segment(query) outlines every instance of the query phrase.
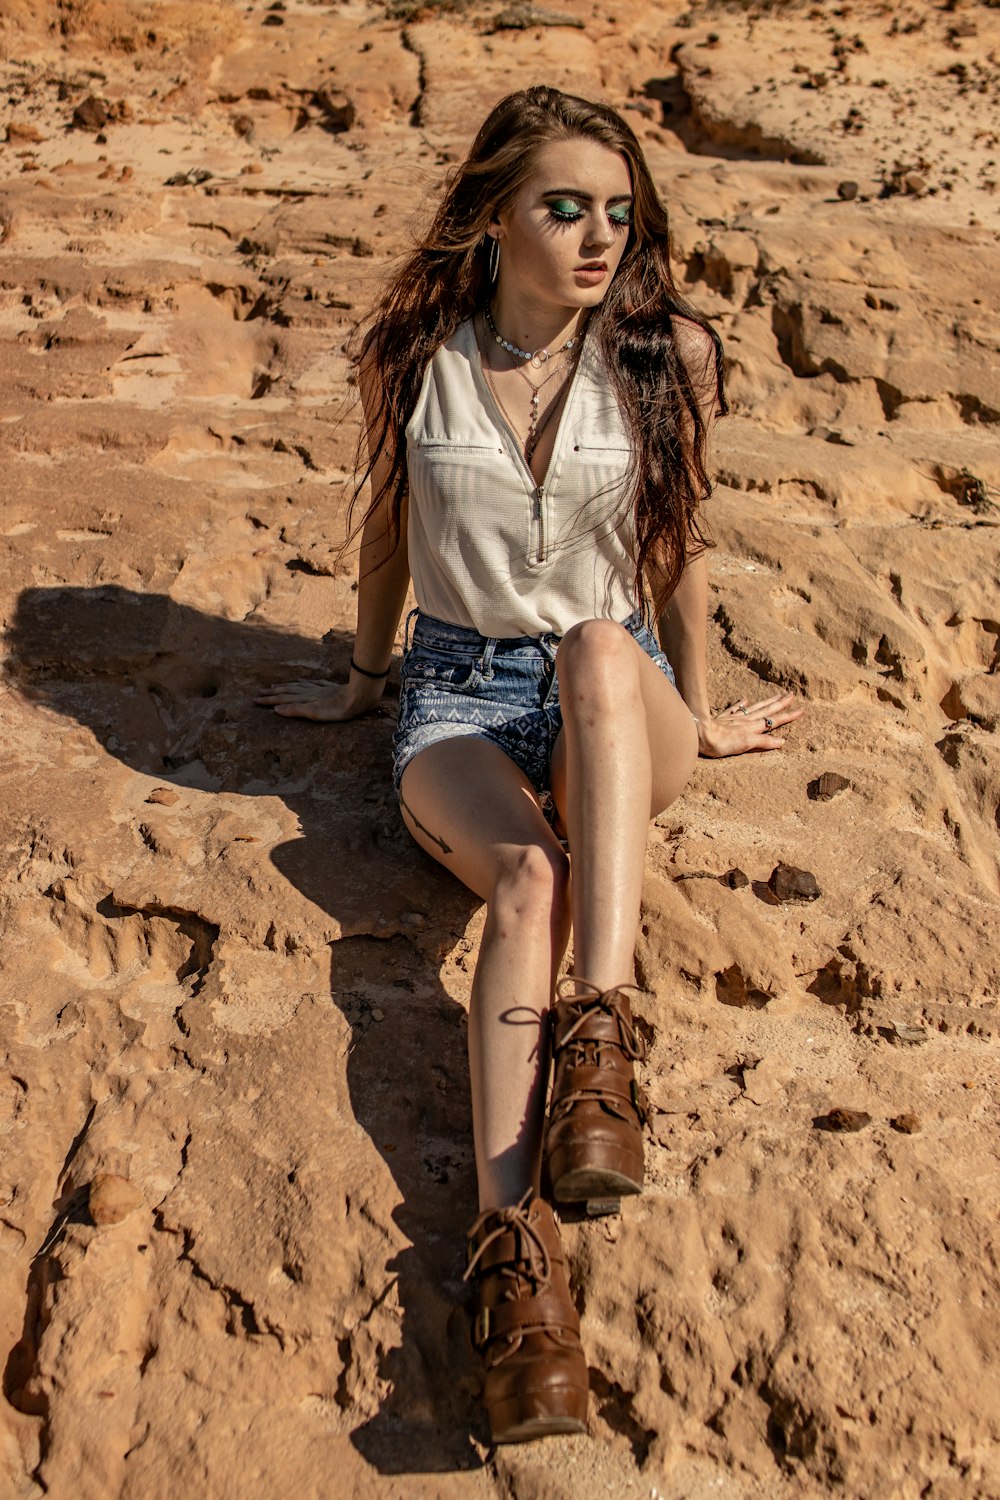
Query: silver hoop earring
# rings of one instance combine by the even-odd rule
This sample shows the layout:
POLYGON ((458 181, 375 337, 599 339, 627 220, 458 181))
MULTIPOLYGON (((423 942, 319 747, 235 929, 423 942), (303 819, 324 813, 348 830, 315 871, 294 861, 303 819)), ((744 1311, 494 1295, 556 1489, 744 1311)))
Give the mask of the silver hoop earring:
POLYGON ((489 277, 491 284, 495 284, 499 274, 500 252, 499 242, 497 238, 490 236, 490 244, 488 252, 488 263, 489 277))

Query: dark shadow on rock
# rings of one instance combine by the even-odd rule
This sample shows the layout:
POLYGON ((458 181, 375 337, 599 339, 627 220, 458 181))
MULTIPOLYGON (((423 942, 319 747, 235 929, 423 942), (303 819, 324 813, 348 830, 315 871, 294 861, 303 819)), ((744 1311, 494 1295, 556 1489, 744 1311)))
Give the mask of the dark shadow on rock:
MULTIPOLYGON (((88 727, 111 755, 162 783, 245 796, 279 796, 299 820, 303 836, 274 848, 271 861, 307 898, 336 919, 345 935, 331 946, 331 995, 353 1029, 346 1074, 354 1114, 386 1161, 402 1197, 393 1217, 408 1246, 391 1260, 402 1313, 402 1344, 381 1354, 378 1375, 390 1390, 378 1413, 355 1429, 351 1439, 369 1463, 382 1473, 452 1472, 481 1464, 469 1431, 484 1435, 474 1396, 478 1385, 460 1304, 465 1229, 476 1210, 464 1010, 447 995, 440 981, 440 961, 466 927, 474 898, 417 849, 402 827, 390 781, 391 738, 399 692, 391 684, 379 712, 343 726, 318 725, 282 718, 251 703, 260 686, 285 676, 346 674, 352 640, 331 631, 321 644, 260 624, 215 618, 167 598, 114 586, 24 590, 8 633, 7 678, 21 693, 88 727), (383 997, 393 994, 391 1015, 383 997)), ((346 1366, 337 1400, 350 1411, 351 1328, 339 1342, 346 1366)))
POLYGON ((672 74, 647 79, 643 89, 643 113, 650 117, 655 103, 659 105, 660 117, 658 123, 673 132, 690 154, 757 163, 775 161, 803 165, 822 164, 824 158, 813 150, 801 147, 785 137, 767 135, 757 122, 704 117, 686 85, 684 68, 697 68, 689 43, 675 44, 669 56, 675 70, 672 74))

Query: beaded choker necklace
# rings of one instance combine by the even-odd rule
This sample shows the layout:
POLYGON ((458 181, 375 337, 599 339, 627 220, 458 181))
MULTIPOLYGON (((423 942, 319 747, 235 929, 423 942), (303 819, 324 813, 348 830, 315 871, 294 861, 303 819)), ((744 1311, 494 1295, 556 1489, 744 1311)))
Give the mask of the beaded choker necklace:
MULTIPOLYGON (((547 348, 531 351, 525 351, 504 338, 498 331, 487 303, 484 309, 486 323, 495 341, 509 353, 529 363, 536 368, 541 368, 552 356, 547 348)), ((571 351, 583 335, 579 332, 554 350, 555 354, 571 351)))

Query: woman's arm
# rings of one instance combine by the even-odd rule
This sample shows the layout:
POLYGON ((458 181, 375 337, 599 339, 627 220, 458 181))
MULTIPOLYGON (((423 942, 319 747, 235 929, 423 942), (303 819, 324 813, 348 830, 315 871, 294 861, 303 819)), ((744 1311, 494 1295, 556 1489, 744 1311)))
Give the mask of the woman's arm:
MULTIPOLYGON (((774 695, 750 705, 742 701, 713 715, 708 694, 707 655, 708 571, 705 552, 689 558, 678 584, 658 618, 659 639, 676 675, 678 690, 697 723, 700 755, 720 758, 753 750, 763 751, 780 748, 785 742, 771 731, 799 718, 803 710, 792 707, 794 700, 791 694, 774 695)), ((686 365, 707 430, 717 415, 714 345, 709 335, 688 319, 673 319, 673 332, 677 350, 686 365)), ((693 422, 685 435, 688 442, 694 442, 693 422)))
POLYGON ((679 583, 658 620, 659 640, 674 670, 679 693, 697 722, 700 755, 708 757, 723 757, 751 751, 764 751, 781 748, 785 740, 771 731, 799 719, 803 710, 794 708, 792 694, 775 695, 749 705, 742 701, 713 715, 708 696, 707 671, 707 634, 708 578, 706 557, 703 552, 688 561, 679 583))
POLYGON ((679 693, 696 720, 706 723, 711 716, 707 682, 707 631, 708 577, 705 556, 702 552, 687 562, 677 587, 667 603, 657 622, 660 641, 674 671, 679 693))
MULTIPOLYGON (((331 722, 353 718, 378 706, 387 680, 382 674, 388 666, 409 582, 405 503, 401 512, 399 534, 393 546, 390 527, 390 500, 384 493, 388 478, 389 462, 384 449, 376 455, 370 478, 374 494, 383 491, 383 500, 367 519, 361 533, 355 642, 352 657, 360 671, 352 665, 346 685, 323 680, 301 680, 272 686, 253 700, 282 715, 331 722)), ((380 398, 370 364, 360 370, 360 385, 370 452, 377 439, 380 398)))

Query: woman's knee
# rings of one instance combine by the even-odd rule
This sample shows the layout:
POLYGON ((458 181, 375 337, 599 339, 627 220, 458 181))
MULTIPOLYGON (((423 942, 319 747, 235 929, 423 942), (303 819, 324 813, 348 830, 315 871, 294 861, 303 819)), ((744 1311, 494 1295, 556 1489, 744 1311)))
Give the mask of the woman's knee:
POLYGON ((562 690, 584 687, 593 693, 616 696, 635 693, 639 686, 637 651, 640 649, 628 632, 617 622, 607 619, 589 619, 574 625, 564 636, 557 651, 556 664, 562 690))
POLYGON ((569 859, 559 845, 553 844, 532 843, 504 851, 499 860, 491 904, 509 918, 550 923, 553 915, 568 908, 569 874, 569 859))

